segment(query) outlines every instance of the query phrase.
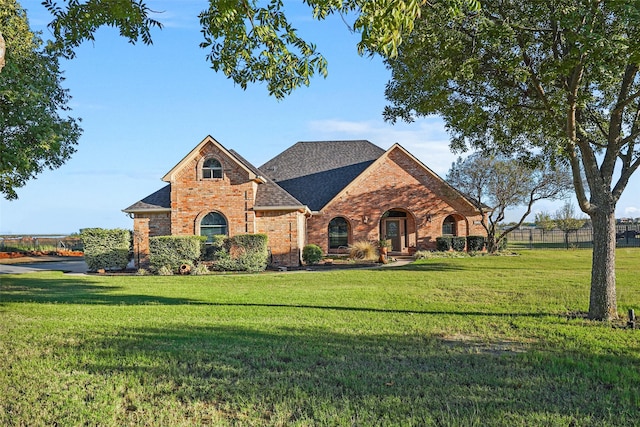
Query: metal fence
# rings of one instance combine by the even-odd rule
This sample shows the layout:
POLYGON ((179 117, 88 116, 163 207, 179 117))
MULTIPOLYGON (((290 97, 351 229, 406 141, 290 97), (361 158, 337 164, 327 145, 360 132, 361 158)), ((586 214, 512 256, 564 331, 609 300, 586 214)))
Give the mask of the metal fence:
POLYGON ((82 241, 79 237, 71 236, 47 235, 25 235, 23 236, 0 236, 0 252, 23 252, 46 251, 57 251, 61 250, 78 251, 83 251, 82 241))
MULTIPOLYGON (((593 231, 591 227, 584 227, 578 230, 569 231, 568 233, 558 229, 547 231, 541 228, 528 227, 517 229, 507 235, 508 247, 514 249, 550 249, 593 248, 593 231)), ((640 224, 623 224, 616 226, 617 247, 640 247, 640 224)))

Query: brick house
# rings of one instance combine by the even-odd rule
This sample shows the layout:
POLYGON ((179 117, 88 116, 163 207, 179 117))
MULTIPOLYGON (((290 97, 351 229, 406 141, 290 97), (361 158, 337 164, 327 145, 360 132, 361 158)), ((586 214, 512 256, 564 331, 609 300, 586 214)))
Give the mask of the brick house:
POLYGON ((168 185, 123 210, 134 219, 134 253, 137 264, 144 266, 148 261, 148 237, 164 235, 229 235, 263 233, 267 235, 272 265, 295 266, 300 264, 302 248, 309 243, 317 244, 326 253, 341 253, 351 243, 362 240, 376 241, 385 237, 392 242, 391 252, 399 255, 422 249, 435 249, 435 238, 444 235, 484 235, 479 212, 470 201, 397 143, 386 151, 367 141, 339 141, 299 142, 257 169, 237 153, 224 147, 212 137, 207 136, 162 178, 168 185))

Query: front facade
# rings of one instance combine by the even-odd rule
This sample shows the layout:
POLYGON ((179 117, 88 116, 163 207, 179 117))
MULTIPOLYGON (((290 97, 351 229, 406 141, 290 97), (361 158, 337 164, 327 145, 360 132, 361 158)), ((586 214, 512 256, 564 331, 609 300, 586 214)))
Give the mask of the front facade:
POLYGON ((436 236, 449 235, 467 236, 486 234, 480 223, 481 216, 473 204, 398 144, 385 151, 367 141, 343 141, 299 142, 259 168, 253 166, 238 154, 225 148, 209 135, 163 177, 166 186, 124 210, 134 218, 134 256, 138 267, 148 264, 148 237, 164 235, 229 235, 262 233, 268 236, 271 264, 278 266, 299 266, 302 249, 306 244, 317 244, 326 253, 342 253, 355 241, 389 239, 392 243, 392 253, 407 254, 415 250, 434 249, 436 236))

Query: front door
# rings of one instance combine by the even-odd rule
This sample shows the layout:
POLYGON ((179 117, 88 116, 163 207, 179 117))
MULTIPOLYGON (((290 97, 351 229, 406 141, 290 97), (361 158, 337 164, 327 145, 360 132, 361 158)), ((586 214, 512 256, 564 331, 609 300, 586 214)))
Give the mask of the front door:
POLYGON ((392 241, 392 246, 391 250, 395 252, 399 252, 402 250, 400 226, 400 220, 386 220, 386 238, 392 241))

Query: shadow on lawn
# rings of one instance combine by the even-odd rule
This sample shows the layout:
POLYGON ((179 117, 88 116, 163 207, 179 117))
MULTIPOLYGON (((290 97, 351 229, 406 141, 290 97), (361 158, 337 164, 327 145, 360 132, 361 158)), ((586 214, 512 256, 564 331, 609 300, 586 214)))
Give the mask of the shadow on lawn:
POLYGON ((10 277, 4 276, 0 282, 0 304, 11 302, 31 302, 54 303, 83 304, 128 305, 158 304, 162 305, 195 304, 199 301, 186 298, 170 298, 152 295, 116 294, 122 287, 110 285, 83 277, 81 278, 60 274, 55 276, 47 275, 46 278, 38 275, 17 275, 10 277))
MULTIPOLYGON (((196 423, 199 413, 219 412, 231 423, 241 418, 247 424, 266 425, 291 423, 341 425, 507 425, 520 424, 571 425, 630 425, 635 422, 640 398, 634 387, 634 379, 624 377, 635 370, 633 358, 585 353, 566 355, 559 349, 537 351, 533 348, 518 347, 514 350, 502 343, 478 343, 468 340, 454 341, 437 336, 399 335, 355 335, 292 327, 269 332, 249 328, 217 326, 174 328, 137 328, 117 336, 107 335, 65 350, 72 353, 94 353, 94 361, 69 368, 108 378, 110 382, 127 381, 128 392, 113 397, 127 402, 120 421, 143 420, 152 415, 154 408, 179 407, 196 423)), ((84 360, 71 354, 70 360, 84 360)))
POLYGON ((185 304, 228 307, 308 309, 328 310, 354 312, 442 315, 493 316, 541 317, 558 315, 549 313, 523 312, 518 313, 510 312, 458 311, 396 309, 390 308, 336 306, 312 304, 256 303, 228 302, 211 302, 186 298, 172 298, 153 295, 117 294, 121 287, 110 285, 84 277, 80 278, 61 274, 55 277, 48 276, 44 278, 35 275, 27 276, 21 275, 8 278, 4 276, 0 286, 0 303, 19 302, 82 304, 121 305, 180 305, 185 304))

